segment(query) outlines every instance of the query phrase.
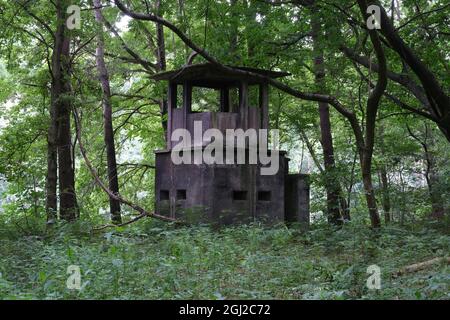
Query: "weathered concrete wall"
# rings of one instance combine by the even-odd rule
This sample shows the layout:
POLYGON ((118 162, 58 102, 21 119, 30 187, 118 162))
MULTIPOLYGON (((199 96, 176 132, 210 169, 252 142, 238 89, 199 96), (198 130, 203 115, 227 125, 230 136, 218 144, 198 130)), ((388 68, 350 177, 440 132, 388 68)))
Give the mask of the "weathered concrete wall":
POLYGON ((310 221, 310 197, 309 176, 304 174, 288 174, 286 181, 286 195, 285 199, 286 211, 286 221, 293 222, 297 222, 308 225, 310 221))
POLYGON ((285 221, 285 181, 287 170, 287 160, 284 154, 280 154, 279 159, 280 166, 277 174, 264 176, 260 175, 260 165, 239 164, 227 165, 188 164, 174 165, 171 160, 170 151, 156 153, 156 175, 155 179, 156 203, 155 209, 156 213, 190 221, 213 222, 223 224, 246 223, 257 220, 270 224, 285 221))

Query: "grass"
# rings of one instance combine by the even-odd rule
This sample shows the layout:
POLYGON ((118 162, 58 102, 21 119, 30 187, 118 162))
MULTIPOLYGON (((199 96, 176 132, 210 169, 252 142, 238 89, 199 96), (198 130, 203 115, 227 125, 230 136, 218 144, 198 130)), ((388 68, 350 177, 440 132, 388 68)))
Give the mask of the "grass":
POLYGON ((206 226, 178 228, 148 220, 123 229, 94 234, 89 231, 91 227, 88 222, 80 222, 56 227, 51 235, 41 236, 21 236, 0 232, 0 298, 5 299, 450 299, 450 267, 445 265, 437 265, 422 271, 395 278, 391 276, 393 272, 406 265, 440 256, 448 256, 450 251, 450 237, 432 228, 391 226, 376 233, 354 222, 337 231, 325 225, 314 226, 307 232, 283 226, 267 228, 257 225, 232 227, 214 230, 206 226), (369 290, 366 285, 368 265, 377 264, 381 269, 381 290, 369 290), (81 290, 69 290, 66 286, 68 265, 78 265, 81 271, 81 290))

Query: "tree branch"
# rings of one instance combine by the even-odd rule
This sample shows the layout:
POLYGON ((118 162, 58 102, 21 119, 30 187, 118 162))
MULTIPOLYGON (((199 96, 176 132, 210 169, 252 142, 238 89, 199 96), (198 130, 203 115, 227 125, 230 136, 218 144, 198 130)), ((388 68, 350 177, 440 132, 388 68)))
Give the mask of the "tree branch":
POLYGON ((178 28, 173 24, 164 18, 151 14, 138 13, 131 11, 119 0, 115 0, 115 3, 122 12, 128 16, 135 19, 140 20, 156 22, 168 28, 173 32, 190 48, 196 52, 209 62, 221 70, 230 72, 244 76, 250 76, 269 83, 276 88, 292 96, 305 100, 328 103, 337 109, 342 114, 347 117, 351 116, 351 112, 344 107, 336 98, 328 95, 302 92, 291 87, 279 81, 263 75, 227 66, 221 63, 207 52, 207 50, 198 46, 178 28))
POLYGON ((156 64, 150 62, 140 57, 140 55, 138 54, 128 46, 122 38, 114 27, 107 21, 105 17, 101 13, 101 17, 104 24, 119 40, 124 50, 139 64, 147 70, 153 72, 156 68, 156 64))
POLYGON ((116 194, 111 191, 101 179, 92 165, 88 157, 81 138, 81 126, 76 108, 74 108, 73 111, 75 122, 76 129, 76 133, 78 140, 79 148, 87 166, 91 174, 94 178, 96 182, 104 192, 108 194, 109 197, 114 199, 126 205, 140 213, 140 216, 127 223, 121 225, 125 225, 131 223, 140 219, 146 216, 155 218, 160 220, 179 223, 182 224, 182 222, 176 219, 169 217, 156 214, 148 211, 136 204, 124 198, 120 194, 116 194))

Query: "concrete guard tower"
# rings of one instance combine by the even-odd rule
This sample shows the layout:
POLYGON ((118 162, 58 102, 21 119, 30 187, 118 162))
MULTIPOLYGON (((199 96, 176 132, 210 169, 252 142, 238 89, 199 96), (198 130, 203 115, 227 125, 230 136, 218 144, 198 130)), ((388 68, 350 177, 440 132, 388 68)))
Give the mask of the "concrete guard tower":
MULTIPOLYGON (((269 84, 259 78, 235 72, 226 72, 209 63, 186 65, 182 69, 156 74, 152 79, 168 81, 168 94, 167 143, 166 150, 155 150, 156 160, 155 189, 155 209, 156 213, 187 221, 215 223, 220 225, 261 221, 270 224, 283 221, 309 223, 309 183, 307 174, 288 174, 288 159, 285 151, 279 151, 279 171, 274 175, 260 175, 261 164, 214 164, 173 164, 171 157, 172 148, 178 143, 171 141, 172 132, 179 128, 186 128, 194 137, 194 121, 201 121, 203 133, 210 128, 217 128, 225 135, 225 129, 269 129, 269 84), (209 92, 209 102, 214 97, 218 100, 200 109, 196 98, 205 104, 205 98, 200 95, 209 92)), ((288 73, 242 67, 235 68, 273 78, 285 77, 288 73)), ((194 140, 191 148, 205 148, 203 140, 194 140)))

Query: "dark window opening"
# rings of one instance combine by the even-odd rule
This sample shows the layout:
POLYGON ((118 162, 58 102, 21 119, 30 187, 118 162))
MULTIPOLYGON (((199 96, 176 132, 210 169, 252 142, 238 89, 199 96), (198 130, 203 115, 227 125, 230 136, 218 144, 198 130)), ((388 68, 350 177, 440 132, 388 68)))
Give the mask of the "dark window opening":
POLYGON ((233 200, 246 200, 247 198, 247 191, 233 191, 233 200))
POLYGON ((177 199, 178 200, 186 200, 187 196, 186 198, 186 190, 182 189, 178 190, 177 191, 177 195, 176 193, 177 199))
POLYGON ((167 190, 160 190, 160 200, 169 200, 169 191, 167 190))
POLYGON ((259 191, 258 194, 258 201, 270 201, 271 199, 271 192, 269 191, 259 191))

